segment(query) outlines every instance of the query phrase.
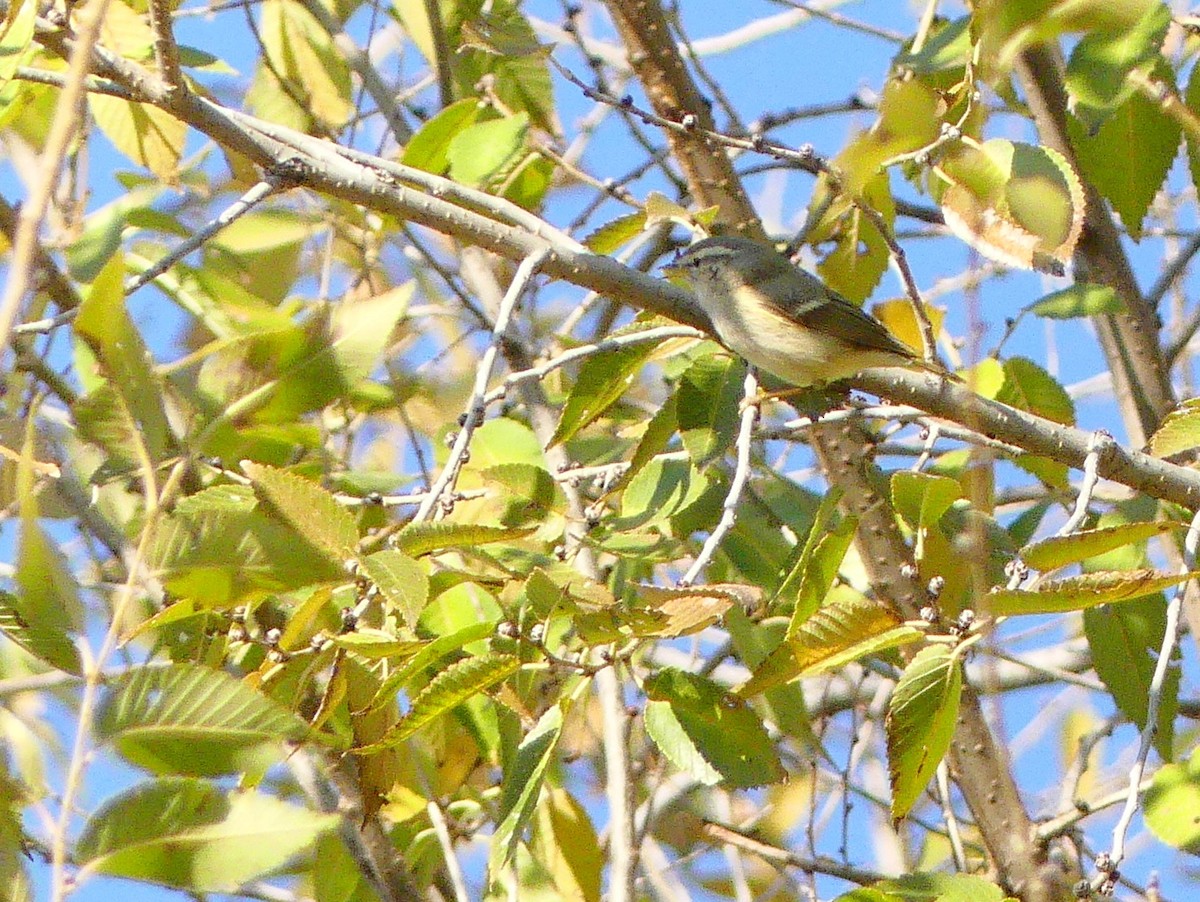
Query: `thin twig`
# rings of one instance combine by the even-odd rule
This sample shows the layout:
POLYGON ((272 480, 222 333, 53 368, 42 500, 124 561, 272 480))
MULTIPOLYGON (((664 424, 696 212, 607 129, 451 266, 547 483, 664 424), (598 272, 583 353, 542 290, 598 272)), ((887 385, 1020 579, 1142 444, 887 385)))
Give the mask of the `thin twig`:
POLYGON ((967 862, 957 816, 953 808, 949 784, 949 769, 946 761, 942 760, 939 764, 936 773, 936 787, 956 868, 961 872, 967 872, 967 862))
POLYGON ((737 463, 730 487, 722 505, 722 516, 704 543, 701 550, 687 571, 677 582, 678 587, 687 587, 693 585, 701 572, 715 553, 721 542, 736 522, 737 508, 751 471, 751 453, 753 445, 754 427, 759 415, 758 397, 759 387, 757 378, 752 370, 747 372, 744 384, 744 399, 741 417, 741 423, 736 441, 737 463))
POLYGON ((482 420, 486 407, 487 388, 501 345, 505 338, 513 311, 519 299, 549 251, 544 249, 527 257, 520 265, 500 305, 493 328, 492 339, 477 368, 475 382, 465 410, 465 416, 445 466, 414 516, 416 522, 430 519, 445 492, 452 488, 466 456, 473 433, 482 420))
POLYGON ((1111 434, 1098 430, 1092 433, 1083 465, 1084 477, 1080 485, 1073 512, 1057 533, 1058 537, 1071 534, 1080 527, 1088 515, 1090 503, 1099 478, 1098 468, 1101 457, 1114 441, 1111 434))
POLYGON ((443 858, 455 895, 456 902, 467 902, 471 898, 467 890, 465 878, 461 865, 455 853, 453 842, 444 814, 436 801, 430 800, 427 805, 426 810, 433 827, 443 854, 443 858))
POLYGON ((38 169, 40 178, 32 187, 19 212, 16 231, 9 260, 7 281, 0 302, 0 355, 7 348, 13 327, 28 289, 33 266, 38 254, 38 234, 66 155, 83 115, 83 105, 92 59, 92 54, 110 0, 95 0, 77 11, 76 18, 82 23, 76 34, 66 77, 45 142, 38 169))
POLYGON ((285 180, 277 176, 269 175, 264 181, 258 182, 216 217, 197 230, 163 257, 145 270, 127 281, 124 287, 126 295, 132 294, 165 272, 173 265, 201 246, 210 238, 245 214, 285 184, 285 180))
MULTIPOLYGON (((1113 832, 1113 844, 1107 860, 1108 867, 1099 870, 1092 887, 1104 894, 1110 894, 1118 875, 1120 865, 1124 859, 1127 833, 1141 798, 1140 791, 1147 760, 1158 726, 1158 712, 1163 696, 1167 673, 1172 665, 1172 658, 1176 650, 1182 623, 1181 614, 1185 595, 1194 582, 1190 580, 1177 588, 1167 607, 1164 632, 1148 693, 1145 722, 1141 730, 1138 754, 1129 774, 1127 800, 1113 832)), ((1187 573, 1194 569, 1200 540, 1200 511, 1193 519, 1185 540, 1181 573, 1187 573)))

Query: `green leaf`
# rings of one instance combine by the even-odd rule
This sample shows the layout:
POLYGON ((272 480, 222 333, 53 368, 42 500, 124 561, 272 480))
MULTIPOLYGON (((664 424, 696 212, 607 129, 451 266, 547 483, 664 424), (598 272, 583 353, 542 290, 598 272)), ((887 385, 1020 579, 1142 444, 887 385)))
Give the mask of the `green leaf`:
POLYGON ((1079 531, 1068 535, 1050 537, 1020 550, 1019 556, 1028 566, 1041 571, 1048 571, 1126 546, 1144 542, 1150 538, 1184 527, 1180 523, 1168 521, 1128 523, 1096 529, 1079 531))
POLYGON ((1147 826, 1157 838, 1168 845, 1193 855, 1200 856, 1200 823, 1194 813, 1200 809, 1200 753, 1193 752, 1186 762, 1165 765, 1156 772, 1144 798, 1144 815, 1147 826))
POLYGON ((1102 123, 1106 114, 1137 90, 1128 77, 1133 70, 1161 59, 1159 52, 1171 20, 1171 10, 1164 3, 1152 3, 1138 22, 1119 29, 1098 29, 1087 34, 1074 46, 1066 68, 1065 82, 1073 101, 1072 110, 1090 129, 1102 123))
POLYGON ((262 512, 248 487, 237 487, 237 491, 216 488, 203 491, 180 503, 156 531, 147 562, 164 585, 175 597, 188 598, 205 607, 224 608, 264 594, 336 579, 345 580, 344 567, 297 538, 295 531, 262 512), (235 505, 230 498, 241 497, 235 505))
POLYGON ((583 244, 594 253, 608 255, 615 253, 620 247, 640 234, 646 226, 647 218, 645 212, 637 211, 616 218, 597 228, 584 239, 583 244))
POLYGON ((991 881, 977 875, 928 872, 918 872, 880 881, 873 888, 889 893, 889 897, 908 902, 1002 902, 1008 898, 1002 888, 991 881))
POLYGON ((177 184, 179 176, 178 168, 187 136, 187 126, 184 120, 166 111, 150 105, 89 92, 87 99, 89 108, 99 128, 121 153, 135 163, 148 169, 164 183, 177 184))
MULTIPOLYGON (((1148 713, 1148 697, 1158 655, 1166 629, 1166 611, 1160 597, 1153 597, 1142 605, 1113 605, 1088 609, 1083 612, 1084 631, 1088 639, 1094 670, 1111 692, 1120 711, 1140 729, 1145 729, 1148 713)), ((1161 758, 1169 762, 1173 756, 1174 722, 1178 707, 1180 671, 1177 659, 1168 669, 1159 705, 1154 744, 1161 758)))
POLYGON ((364 557, 360 562, 361 570, 379 589, 388 606, 399 611, 405 624, 410 628, 415 627, 418 618, 429 598, 429 574, 426 566, 399 551, 386 550, 364 557))
POLYGON ((116 401, 128 417, 135 421, 139 428, 133 437, 154 462, 160 460, 165 453, 170 433, 163 405, 164 385, 153 370, 151 356, 125 308, 123 281, 125 269, 123 255, 118 253, 112 257, 97 277, 80 307, 74 325, 76 334, 84 341, 117 396, 116 401))
MULTIPOLYGON (((840 219, 829 238, 836 242, 834 247, 819 263, 817 269, 819 276, 829 287, 856 302, 861 302, 869 296, 887 270, 889 257, 884 237, 859 206, 851 206, 840 219)), ((863 190, 863 199, 879 213, 889 227, 894 224, 895 206, 886 174, 882 172, 868 181, 863 190)), ((815 193, 809 209, 816 209, 816 205, 821 202, 815 193)))
POLYGON ((425 645, 418 653, 392 672, 379 687, 369 706, 369 712, 375 712, 395 705, 397 692, 413 678, 439 662, 448 655, 461 650, 467 645, 490 637, 496 629, 496 621, 485 620, 472 623, 450 634, 438 637, 425 645))
POLYGON ((401 744, 423 727, 467 700, 499 683, 519 670, 521 660, 509 655, 490 653, 460 660, 438 673, 414 700, 408 713, 377 742, 354 750, 359 754, 372 755, 401 744))
POLYGON ((320 833, 336 828, 341 814, 318 814, 251 791, 224 792, 206 781, 184 778, 169 778, 141 783, 109 800, 89 818, 72 857, 81 867, 80 880, 95 872, 172 886, 195 893, 234 893, 246 883, 277 870, 311 845, 320 833))
POLYGON ((164 667, 146 666, 132 669, 111 683, 99 709, 95 730, 98 741, 111 742, 129 762, 157 773, 209 776, 258 770, 278 761, 283 740, 298 741, 310 735, 308 725, 299 717, 250 686, 211 668, 190 664, 177 664, 164 667))
POLYGON ((1035 362, 1023 357, 1013 357, 1003 362, 1004 384, 996 396, 996 400, 1065 425, 1073 425, 1075 421, 1075 411, 1073 401, 1060 384, 1035 362))
POLYGON ((394 536, 393 543, 398 550, 412 557, 418 557, 440 550, 514 541, 529 535, 535 530, 526 527, 510 528, 440 521, 434 522, 412 522, 394 536))
POLYGON ((310 11, 301 5, 280 0, 265 0, 261 6, 259 31, 267 58, 272 64, 271 76, 277 79, 281 77, 287 82, 290 95, 299 97, 305 113, 314 117, 326 130, 335 131, 346 122, 352 113, 350 72, 344 56, 335 46, 330 34, 310 11))
POLYGON ((839 570, 857 532, 858 518, 848 515, 839 521, 836 527, 827 530, 820 516, 810 532, 805 548, 797 567, 799 578, 792 617, 789 622, 787 639, 796 639, 804 624, 820 607, 825 600, 838 575, 839 570))
POLYGON ((564 789, 547 787, 536 810, 531 843, 534 857, 550 875, 558 899, 597 902, 601 899, 602 874, 605 859, 594 827, 584 807, 564 789))
POLYGON ((1152 454, 1163 459, 1200 446, 1200 398, 1191 398, 1185 400, 1175 409, 1168 413, 1159 427, 1149 441, 1149 448, 1152 454))
POLYGON ((949 229, 988 258, 1012 266, 1051 272, 1060 271, 1069 262, 1082 232, 1085 202, 1081 181, 1063 156, 1049 148, 993 138, 981 145, 964 143, 954 148, 943 161, 938 171, 940 179, 931 183, 931 190, 941 206, 949 229))
POLYGON ((526 152, 526 139, 529 128, 529 117, 525 112, 512 116, 477 123, 464 129, 451 139, 447 152, 450 178, 470 187, 486 188, 510 173, 526 152))
POLYGON ((722 781, 730 787, 749 788, 779 781, 784 775, 777 753, 759 718, 746 702, 706 678, 671 668, 667 668, 647 678, 645 687, 649 701, 646 707, 646 728, 649 735, 673 764, 707 785, 722 781))
MULTIPOLYGON (((483 13, 463 14, 459 46, 453 60, 453 69, 460 96, 470 96, 477 92, 476 86, 485 75, 493 76, 494 90, 503 108, 526 113, 536 127, 552 134, 558 133, 552 85, 546 60, 549 49, 539 44, 532 27, 513 0, 493 0, 483 13)), ((480 5, 476 3, 469 9, 478 10, 480 5)))
POLYGON ((957 479, 909 471, 900 471, 893 474, 891 481, 892 502, 897 512, 911 528, 920 533, 936 527, 941 518, 962 495, 962 487, 957 479))
MULTIPOLYGON (((1190 129, 1185 132, 1189 169, 1192 179, 1193 186, 1200 186, 1200 140, 1190 129)), ((1200 114, 1200 67, 1193 66, 1184 95, 1184 102, 1189 112, 1194 116, 1200 114)))
POLYGON ((451 104, 423 124, 406 145, 401 161, 406 165, 436 174, 444 174, 449 166, 449 147, 454 138, 464 130, 476 124, 487 109, 478 99, 471 97, 451 104))
POLYGON ((0 86, 6 85, 16 72, 18 67, 26 63, 33 53, 33 38, 37 13, 37 4, 31 0, 17 0, 8 9, 0 31, 0 86))
POLYGON ((933 645, 919 651, 906 668, 892 695, 886 720, 889 772, 893 797, 891 811, 894 821, 904 818, 914 806, 949 748, 957 716, 962 687, 962 671, 960 661, 952 648, 942 645, 933 645))
POLYGON ((1200 576, 1200 572, 1177 574, 1164 574, 1151 569, 1142 568, 1128 571, 1098 571, 1079 576, 1041 582, 1035 590, 996 590, 985 596, 984 604, 989 612, 995 615, 1044 614, 1083 610, 1099 605, 1142 598, 1200 576))
MULTIPOLYGON (((1131 236, 1138 241, 1142 235, 1142 223, 1151 203, 1163 184, 1178 152, 1181 136, 1181 127, 1175 118, 1166 115, 1160 103, 1139 92, 1127 98, 1107 116, 1094 134, 1090 134, 1076 119, 1069 120, 1069 132, 1083 176, 1088 179, 1113 206, 1131 236), (1126 165, 1114 166, 1113 159, 1126 159, 1126 165), (1137 155, 1129 156, 1129 147, 1137 147, 1137 155)), ((1154 69, 1153 77, 1173 86, 1173 70, 1163 61, 1154 69)))
POLYGON ((288 524, 309 543, 326 554, 333 561, 342 563, 353 558, 358 540, 358 530, 353 516, 333 495, 315 483, 288 471, 244 460, 241 468, 288 524))
POLYGON ((657 458, 649 463, 629 484, 622 496, 619 519, 611 522, 612 529, 626 531, 653 524, 662 525, 697 502, 709 488, 709 480, 687 460, 657 458))
POLYGON ((812 676, 841 667, 861 657, 924 638, 923 632, 915 627, 904 626, 894 612, 881 603, 855 594, 832 598, 796 629, 793 635, 776 648, 735 693, 747 698, 802 676, 812 676))
POLYGON ((702 468, 723 456, 733 442, 738 423, 738 400, 741 396, 745 370, 741 363, 723 354, 712 354, 698 358, 682 375, 677 391, 676 411, 678 426, 684 446, 696 467, 702 468))
POLYGON ((397 635, 387 630, 359 627, 353 632, 331 637, 330 641, 337 647, 352 652, 360 657, 373 661, 386 659, 393 665, 409 661, 430 643, 426 640, 414 638, 410 635, 397 635))
POLYGON ((0 590, 0 632, 30 654, 56 668, 78 676, 82 674, 80 657, 74 644, 62 628, 23 616, 18 598, 7 591, 0 590))
POLYGON ((591 356, 581 365, 578 377, 572 386, 554 433, 549 443, 551 447, 568 441, 601 416, 633 385, 646 362, 656 352, 653 344, 643 343, 591 356))
POLYGON ((492 838, 488 867, 491 880, 495 880, 512 859, 520 839, 529 823, 540 794, 545 773, 554 759, 562 730, 563 712, 561 705, 554 705, 547 710, 521 742, 510 767, 506 769, 503 782, 504 793, 500 806, 501 817, 492 838))
POLYGON ((1125 308, 1124 302, 1111 287, 1092 283, 1076 283, 1066 288, 1047 295, 1028 308, 1033 314, 1052 319, 1064 319, 1090 317, 1105 314, 1122 313, 1125 308))

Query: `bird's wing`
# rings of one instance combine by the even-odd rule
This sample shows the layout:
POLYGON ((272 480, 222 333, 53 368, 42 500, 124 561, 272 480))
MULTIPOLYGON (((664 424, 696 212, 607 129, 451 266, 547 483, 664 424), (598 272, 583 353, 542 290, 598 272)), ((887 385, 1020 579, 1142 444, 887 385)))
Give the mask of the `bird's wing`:
POLYGON ((809 273, 795 269, 804 281, 803 285, 792 280, 778 280, 771 288, 786 284, 791 289, 783 292, 768 291, 767 295, 778 299, 779 313, 798 321, 803 325, 833 337, 853 346, 917 359, 921 356, 897 339, 876 319, 848 300, 830 289, 809 273))

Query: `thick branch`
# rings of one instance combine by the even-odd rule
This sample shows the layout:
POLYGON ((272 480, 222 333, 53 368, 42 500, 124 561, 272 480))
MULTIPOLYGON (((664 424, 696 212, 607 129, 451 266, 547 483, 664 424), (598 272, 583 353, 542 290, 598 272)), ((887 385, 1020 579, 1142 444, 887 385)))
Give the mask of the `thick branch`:
MULTIPOLYGON (((1095 317, 1101 344, 1111 371, 1126 428, 1134 445, 1143 445, 1164 416, 1176 405, 1157 337, 1159 327, 1156 313, 1142 295, 1104 199, 1093 185, 1083 180, 1087 208, 1085 226, 1075 254, 1081 278, 1112 287, 1125 302, 1125 313, 1095 317)), ((1028 49, 1018 59, 1017 70, 1042 141, 1066 157, 1077 172, 1079 168, 1068 131, 1067 95, 1061 76, 1061 65, 1056 49, 1046 44, 1028 49)))

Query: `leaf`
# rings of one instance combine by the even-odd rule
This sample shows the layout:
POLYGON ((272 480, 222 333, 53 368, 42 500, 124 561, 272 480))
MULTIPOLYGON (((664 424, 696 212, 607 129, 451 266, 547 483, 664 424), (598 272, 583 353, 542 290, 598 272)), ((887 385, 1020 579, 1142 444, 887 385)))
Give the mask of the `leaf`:
POLYGON ((466 626, 447 635, 440 636, 428 643, 415 655, 395 670, 382 682, 368 707, 369 711, 375 712, 395 705, 397 692, 408 682, 449 655, 462 649, 468 644, 488 638, 495 632, 496 623, 492 621, 480 621, 466 626))
MULTIPOLYGON (((856 302, 863 301, 877 285, 887 269, 889 257, 884 236, 859 206, 851 206, 834 222, 830 222, 823 240, 832 240, 836 245, 818 262, 817 271, 821 278, 829 287, 856 302)), ((872 206, 880 215, 889 228, 894 225, 895 205, 886 173, 878 173, 866 182, 862 191, 863 202, 872 206)), ((809 210, 817 209, 822 200, 815 192, 809 210)), ((847 164, 844 152, 837 158, 844 169, 847 164)), ((817 241, 819 235, 813 234, 810 240, 817 241)))
POLYGON ((1200 398, 1191 398, 1185 400, 1175 409, 1168 413, 1149 441, 1150 452, 1157 457, 1165 458, 1200 447, 1200 398))
POLYGON ((353 516, 333 495, 315 483, 288 471, 244 460, 240 467, 288 524, 309 543, 326 554, 334 562, 342 563, 353 558, 358 540, 358 530, 353 516))
POLYGON ((962 668, 954 649, 943 645, 933 645, 919 651, 905 669, 892 695, 886 720, 889 771, 892 793, 891 813, 894 821, 902 819, 911 811, 949 748, 957 716, 962 687, 962 668))
POLYGON ((616 218, 598 227, 584 239, 583 244, 594 253, 608 255, 613 253, 626 243, 641 233, 647 224, 647 216, 645 212, 637 211, 616 218))
POLYGON ((909 902, 1016 902, 992 881, 978 875, 931 872, 917 872, 879 881, 873 887, 889 894, 888 898, 909 902))
POLYGON ((175 185, 179 180, 178 166, 182 155, 187 133, 186 123, 179 117, 153 106, 90 92, 86 101, 99 128, 120 152, 135 163, 145 167, 166 184, 175 185))
POLYGON ((1083 530, 1064 536, 1054 536, 1021 549, 1019 556, 1024 563, 1037 570, 1048 571, 1126 546, 1143 542, 1151 538, 1174 530, 1183 528, 1183 524, 1170 521, 1151 521, 1130 523, 1090 530, 1083 530))
POLYGON ((1013 357, 1003 362, 1004 384, 996 396, 996 400, 1065 425, 1073 425, 1075 421, 1074 403, 1063 387, 1035 362, 1023 357, 1013 357))
POLYGON ((496 183, 513 170, 526 151, 526 140, 529 128, 529 117, 525 112, 512 116, 480 122, 465 128, 451 139, 447 152, 450 178, 470 187, 485 188, 496 183))
POLYGON ((535 530, 529 527, 511 528, 439 521, 410 523, 394 536, 393 543, 396 549, 412 557, 419 557, 433 552, 447 549, 513 541, 529 535, 535 530))
POLYGON ((386 659, 393 664, 402 663, 412 658, 430 643, 426 640, 414 638, 410 635, 397 635, 387 630, 359 627, 353 632, 330 637, 330 641, 336 646, 367 660, 381 660, 386 659))
POLYGON ((369 756, 401 744, 423 727, 468 699, 494 686, 519 670, 520 660, 510 655, 490 653, 461 660, 439 672, 413 701, 410 711, 377 742, 355 749, 356 753, 369 756))
POLYGON ((936 526, 943 516, 962 495, 962 487, 958 480, 948 477, 908 471, 900 471, 893 474, 891 481, 892 501, 897 512, 913 530, 926 531, 936 526))
POLYGON ((68 635, 60 627, 47 624, 23 616, 18 598, 7 591, 0 590, 0 632, 33 656, 56 668, 78 676, 82 675, 81 662, 78 651, 68 635))
POLYGON ((550 447, 570 441, 583 429, 598 419, 633 385, 646 362, 656 351, 655 345, 644 343, 590 356, 582 365, 565 403, 554 433, 549 443, 550 447))
POLYGON ((673 517, 685 511, 699 500, 709 488, 711 482, 687 460, 665 459, 660 457, 653 460, 631 481, 622 496, 619 518, 610 522, 614 530, 627 531, 652 525, 664 525, 673 517))
POLYGON ((1163 3, 1156 2, 1149 5, 1141 19, 1120 29, 1096 29, 1085 35, 1072 50, 1065 74, 1065 84, 1071 96, 1073 113, 1090 129, 1099 125, 1111 110, 1137 90, 1129 77, 1135 68, 1151 66, 1161 58, 1160 49, 1171 21, 1171 10, 1163 3))
POLYGON ((31 0, 16 0, 8 8, 0 33, 0 86, 6 85, 16 72, 33 54, 33 38, 37 13, 37 4, 31 0))
MULTIPOLYGON (((1114 605, 1084 610, 1083 621, 1095 671, 1110 691, 1121 713, 1140 729, 1145 729, 1148 713, 1148 700, 1153 676, 1166 628, 1166 607, 1157 596, 1144 605, 1114 605)), ((1154 742, 1155 748, 1165 762, 1173 758, 1174 721, 1178 708, 1180 668, 1176 659, 1167 670, 1159 706, 1154 742)), ((1173 657, 1179 658, 1177 647, 1173 657)))
POLYGON ((963 143, 950 152, 936 172, 943 179, 931 185, 951 232, 989 258, 1010 266, 1058 273, 1070 260, 1083 228, 1085 201, 1080 180, 1063 156, 1048 148, 994 139, 981 144, 963 143))
POLYGON ((711 354, 699 358, 682 374, 678 387, 676 412, 678 427, 684 446, 696 467, 702 468, 723 456, 733 442, 739 419, 737 401, 741 395, 745 372, 741 363, 723 354, 711 354))
POLYGON ((1154 835, 1165 844, 1190 854, 1200 856, 1200 823, 1194 813, 1200 809, 1200 753, 1193 752, 1185 763, 1164 765, 1154 775, 1152 783, 1144 797, 1144 815, 1146 824, 1154 835))
POLYGON ((1140 598, 1163 590, 1200 576, 1200 571, 1178 574, 1166 574, 1150 569, 1144 568, 1126 571, 1100 571, 1063 579, 1043 581, 1035 590, 1020 590, 998 589, 984 597, 985 610, 994 615, 1046 614, 1082 610, 1099 605, 1140 598))
POLYGON ((95 872, 172 886, 195 893, 234 893, 249 881, 272 872, 310 846, 318 835, 337 826, 341 814, 318 814, 251 791, 224 792, 208 782, 185 778, 168 778, 141 783, 111 799, 89 818, 72 859, 82 867, 78 879, 95 872))
POLYGON ((747 681, 735 690, 740 697, 752 696, 802 676, 811 676, 839 668, 861 657, 924 638, 920 629, 903 625, 895 613, 879 602, 854 595, 834 599, 800 624, 790 636, 768 656, 747 681))
POLYGON ((665 668, 647 679, 645 687, 649 700, 645 717, 647 733, 674 765, 706 785, 722 782, 731 787, 749 788, 779 781, 784 775, 777 753, 759 718, 744 700, 733 695, 708 679, 673 668, 665 668))
POLYGON ((123 412, 126 423, 131 418, 139 427, 132 447, 143 447, 152 461, 159 461, 165 453, 170 433, 163 405, 164 385, 154 371, 149 352, 125 308, 123 281, 125 270, 123 256, 117 253, 97 276, 80 307, 74 326, 77 335, 81 337, 96 360, 102 373, 117 396, 115 400, 123 412))
MULTIPOLYGON (((1125 99, 1101 124, 1095 134, 1090 134, 1075 118, 1068 121, 1068 130, 1082 173, 1113 206, 1131 236, 1137 241, 1141 238, 1143 221, 1151 203, 1163 184, 1178 152, 1182 131, 1177 120, 1165 114, 1160 103, 1139 92, 1125 99), (1112 160, 1128 158, 1127 165, 1113 166, 1112 160), (1137 147, 1136 155, 1127 158, 1129 147, 1137 147)), ((1173 86, 1174 76, 1169 65, 1162 61, 1154 70, 1153 77, 1173 86)))
POLYGON ((487 109, 477 98, 470 97, 451 104, 426 121, 406 144, 401 160, 405 165, 439 175, 446 173, 449 166, 449 150, 452 140, 464 130, 477 123, 480 117, 487 109))
POLYGON ((719 621, 733 605, 755 608, 761 600, 761 591, 752 586, 710 584, 702 586, 675 589, 640 584, 636 589, 640 601, 651 611, 665 616, 665 623, 649 632, 638 632, 642 636, 657 636, 673 638, 698 632, 719 621))
POLYGON ((546 787, 535 813, 531 845, 534 857, 550 875, 558 899, 574 902, 600 902, 604 856, 594 827, 584 807, 563 788, 546 787))
POLYGON ((288 101, 301 103, 305 114, 311 115, 327 131, 335 131, 347 122, 352 113, 350 72, 344 56, 335 46, 330 34, 310 11, 299 4, 276 0, 263 0, 259 30, 267 59, 271 62, 270 78, 274 81, 281 77, 288 83, 288 101))
MULTIPOLYGON (((833 529, 828 529, 819 515, 810 533, 800 560, 793 574, 798 574, 799 582, 796 591, 793 613, 789 623, 787 639, 796 639, 804 625, 821 606, 838 576, 839 570, 857 532, 858 518, 853 516, 843 517, 833 529)), ((793 576, 788 577, 789 584, 793 576)))
POLYGON ((1052 319, 1082 318, 1100 315, 1122 313, 1125 309, 1124 302, 1110 286, 1081 282, 1047 295, 1029 307, 1029 311, 1036 315, 1052 319))
POLYGON ((552 705, 542 716, 522 741, 510 766, 505 772, 503 785, 504 791, 500 806, 501 817, 492 838, 488 869, 491 880, 495 880, 512 859, 519 840, 530 820, 541 791, 544 775, 554 758, 562 729, 563 711, 561 705, 552 705))
POLYGON ((112 743, 129 762, 154 772, 202 776, 213 776, 257 770, 278 761, 281 741, 298 741, 310 735, 308 725, 295 714, 253 688, 220 671, 194 664, 175 664, 164 667, 150 666, 136 667, 111 682, 98 711, 95 730, 97 740, 112 743))
POLYGON ((429 575, 426 566, 399 551, 393 550, 384 550, 361 559, 360 566, 363 573, 377 586, 388 606, 400 612, 404 622, 408 627, 413 628, 429 597, 429 575))

